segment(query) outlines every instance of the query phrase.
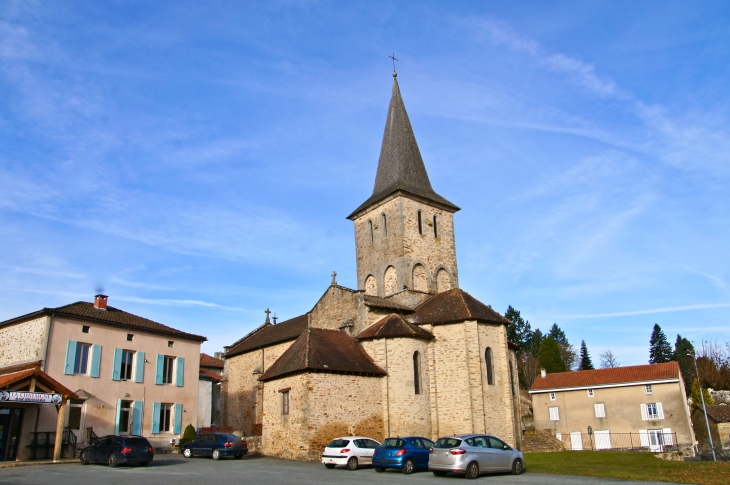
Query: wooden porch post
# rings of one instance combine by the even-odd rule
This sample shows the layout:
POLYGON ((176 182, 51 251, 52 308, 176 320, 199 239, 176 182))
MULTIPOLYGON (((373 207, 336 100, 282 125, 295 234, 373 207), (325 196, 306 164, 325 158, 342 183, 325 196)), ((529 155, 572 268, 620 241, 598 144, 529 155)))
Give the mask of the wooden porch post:
POLYGON ((65 418, 69 400, 65 395, 62 403, 59 408, 58 415, 55 438, 55 442, 53 458, 54 461, 60 460, 61 458, 63 443, 63 433, 65 418))

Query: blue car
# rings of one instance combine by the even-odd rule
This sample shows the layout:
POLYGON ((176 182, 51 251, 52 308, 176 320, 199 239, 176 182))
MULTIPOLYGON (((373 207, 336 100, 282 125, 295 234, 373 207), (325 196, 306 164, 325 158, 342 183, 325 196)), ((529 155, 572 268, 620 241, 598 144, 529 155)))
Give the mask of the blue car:
POLYGON ((372 458, 372 463, 376 471, 380 473, 384 472, 386 468, 392 468, 401 469, 404 474, 410 474, 417 470, 427 470, 428 466, 430 450, 434 443, 427 438, 414 436, 415 437, 403 437, 387 438, 375 451, 372 458))

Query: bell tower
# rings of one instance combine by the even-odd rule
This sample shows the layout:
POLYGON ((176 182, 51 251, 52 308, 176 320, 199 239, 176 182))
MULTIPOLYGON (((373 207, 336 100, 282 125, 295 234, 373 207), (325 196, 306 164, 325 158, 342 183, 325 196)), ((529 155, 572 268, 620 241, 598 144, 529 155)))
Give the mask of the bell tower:
POLYGON ((373 194, 347 217, 354 222, 356 247, 358 288, 369 294, 385 297, 406 289, 424 292, 435 293, 458 287, 458 272, 456 260, 453 215, 460 209, 433 190, 400 93, 395 71, 392 94, 388 111, 373 194))

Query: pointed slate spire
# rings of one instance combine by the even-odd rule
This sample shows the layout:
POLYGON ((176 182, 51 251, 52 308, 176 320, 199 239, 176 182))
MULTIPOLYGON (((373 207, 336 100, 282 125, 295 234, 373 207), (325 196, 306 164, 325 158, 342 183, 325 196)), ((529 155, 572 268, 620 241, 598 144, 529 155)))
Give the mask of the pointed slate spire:
POLYGON ((453 211, 459 211, 458 207, 435 192, 432 187, 402 98, 397 80, 394 73, 393 89, 384 132, 374 189, 372 196, 357 208, 348 218, 353 219, 353 216, 369 206, 400 190, 428 200, 453 211))

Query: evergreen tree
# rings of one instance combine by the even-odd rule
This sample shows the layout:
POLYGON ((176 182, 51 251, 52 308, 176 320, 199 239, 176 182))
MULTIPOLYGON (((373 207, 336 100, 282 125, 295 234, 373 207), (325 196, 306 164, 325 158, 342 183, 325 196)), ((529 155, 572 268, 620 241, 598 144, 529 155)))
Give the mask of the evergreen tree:
MULTIPOLYGON (((685 383, 688 383, 696 379, 696 369, 693 361, 694 357, 694 348, 691 342, 687 339, 678 334, 675 344, 673 355, 673 360, 677 361, 679 365, 681 373, 685 383)), ((686 386, 685 390, 688 394, 691 390, 686 386)))
POLYGON ((504 315, 506 319, 510 321, 510 323, 507 328, 507 336, 509 341, 517 344, 520 348, 520 352, 525 351, 526 346, 531 339, 533 333, 529 321, 525 321, 521 316, 519 311, 508 305, 508 308, 504 315))
POLYGON ((650 354, 649 363, 652 364, 663 363, 671 361, 673 357, 673 353, 670 345, 664 333, 659 325, 655 323, 650 340, 650 354))
POLYGON ((536 356, 539 352, 540 347, 545 337, 538 327, 531 335, 529 340, 526 346, 532 354, 536 356))
POLYGON ((550 329, 548 333, 548 337, 551 337, 557 343, 569 344, 567 337, 562 329, 555 322, 550 329))
POLYGON ((568 369, 562 359, 560 349, 556 341, 551 337, 546 337, 541 343, 538 355, 538 360, 541 367, 549 373, 565 372, 568 369))
MULTIPOLYGON (((693 414, 696 409, 702 407, 702 399, 700 395, 700 387, 699 383, 697 379, 695 379, 692 384, 689 398, 690 402, 690 413, 693 414)), ((711 405, 715 403, 712 397, 707 388, 702 388, 702 394, 704 397, 705 405, 711 405)))
POLYGON ((190 424, 185 427, 182 437, 180 439, 179 445, 181 446, 188 442, 192 441, 197 439, 197 434, 195 428, 190 424))
POLYGON ((587 348, 586 344, 584 340, 582 340, 580 350, 580 359, 579 370, 595 370, 587 348))
POLYGON ((574 347, 570 344, 564 331, 555 322, 548 332, 548 336, 555 340, 560 350, 562 359, 568 371, 572 369, 577 359, 577 353, 574 347))

